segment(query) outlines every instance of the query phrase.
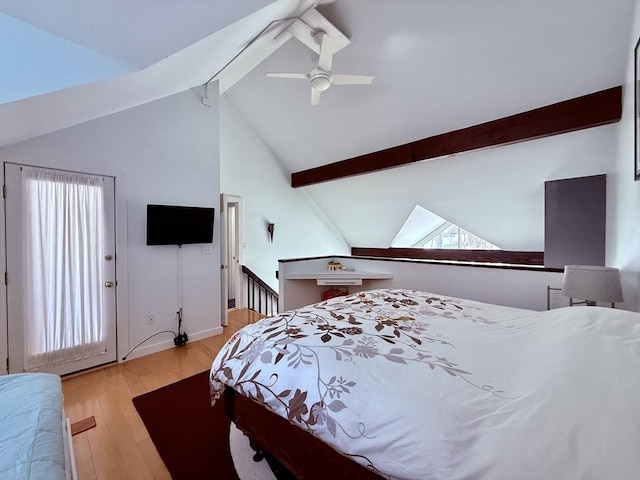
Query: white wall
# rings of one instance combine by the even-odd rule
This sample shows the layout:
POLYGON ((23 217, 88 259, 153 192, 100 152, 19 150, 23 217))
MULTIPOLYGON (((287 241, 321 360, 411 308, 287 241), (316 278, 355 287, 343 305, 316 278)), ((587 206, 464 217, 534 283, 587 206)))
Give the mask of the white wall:
MULTIPOLYGON (((562 272, 554 272, 532 269, 515 269, 477 266, 447 265, 448 264, 397 260, 381 260, 351 257, 335 257, 345 266, 359 271, 392 274, 393 279, 371 280, 363 280, 363 286, 348 286, 349 293, 378 288, 402 288, 413 289, 500 305, 541 311, 546 309, 547 295, 547 286, 558 288, 562 283, 562 272)), ((290 274, 313 272, 326 272, 327 258, 280 262, 281 280, 280 311, 296 308, 321 301, 322 292, 330 289, 330 286, 317 286, 315 280, 299 280, 287 279, 290 274)), ((559 292, 551 291, 551 308, 568 306, 568 298, 562 296, 559 292)))
POLYGON ((304 187, 327 213, 352 246, 387 248, 416 204, 505 250, 543 251, 544 247, 544 181, 608 173, 613 156, 615 125, 608 125, 509 145, 471 151, 401 167, 304 187))
MULTIPOLYGON (((119 358, 132 347, 153 333, 166 329, 177 330, 173 312, 178 305, 178 248, 169 246, 146 247, 146 203, 158 203, 216 207, 216 215, 212 255, 202 255, 200 245, 183 246, 184 266, 184 328, 192 340, 221 332, 220 321, 219 226, 219 107, 215 100, 212 108, 201 104, 201 89, 194 89, 128 110, 0 149, 1 161, 111 175, 116 177, 118 300, 118 326, 119 358), (147 314, 156 314, 156 325, 147 326, 147 314)), ((173 344, 173 335, 162 334, 147 342, 129 358, 165 348, 173 344)), ((0 240, 4 252, 4 234, 0 240)), ((6 329, 6 321, 2 321, 2 329, 6 329)))
POLYGON ((279 283, 275 277, 279 258, 300 257, 350 253, 349 247, 338 232, 303 190, 290 188, 289 175, 275 155, 258 135, 237 112, 229 99, 223 94, 221 101, 220 146, 221 150, 220 183, 222 192, 242 197, 244 213, 244 240, 246 247, 243 253, 244 264, 277 291, 279 283), (273 243, 268 242, 267 226, 270 222, 276 224, 273 243))
POLYGON ((634 181, 634 49, 640 35, 640 1, 636 1, 633 29, 629 41, 627 77, 623 92, 623 115, 618 127, 617 148, 612 170, 608 177, 607 247, 606 262, 608 266, 620 267, 625 301, 619 307, 629 310, 640 312, 640 181, 634 181))

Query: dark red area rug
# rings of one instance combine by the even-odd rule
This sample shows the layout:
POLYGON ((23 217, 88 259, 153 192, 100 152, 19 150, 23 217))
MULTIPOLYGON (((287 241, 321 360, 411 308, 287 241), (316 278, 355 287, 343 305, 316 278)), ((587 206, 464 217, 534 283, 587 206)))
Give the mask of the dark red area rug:
POLYGON ((222 400, 211 407, 208 378, 208 370, 161 388, 133 398, 133 403, 144 423, 157 450, 174 480, 218 479, 223 480, 239 480, 234 468, 229 447, 229 436, 230 422, 224 414, 222 400))

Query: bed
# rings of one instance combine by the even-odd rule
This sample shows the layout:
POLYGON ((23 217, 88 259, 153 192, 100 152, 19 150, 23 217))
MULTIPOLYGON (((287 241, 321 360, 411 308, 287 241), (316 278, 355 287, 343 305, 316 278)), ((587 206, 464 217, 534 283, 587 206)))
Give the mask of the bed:
POLYGON ((69 423, 64 415, 60 377, 52 374, 38 373, 0 375, 0 478, 15 480, 67 480, 76 478, 69 423))
POLYGON ((380 478, 404 480, 457 479, 640 479, 640 314, 601 307, 567 307, 539 313, 412 290, 380 289, 339 297, 261 320, 238 331, 213 360, 210 376, 212 403, 224 398, 227 414, 258 446, 276 457, 298 478, 380 478))

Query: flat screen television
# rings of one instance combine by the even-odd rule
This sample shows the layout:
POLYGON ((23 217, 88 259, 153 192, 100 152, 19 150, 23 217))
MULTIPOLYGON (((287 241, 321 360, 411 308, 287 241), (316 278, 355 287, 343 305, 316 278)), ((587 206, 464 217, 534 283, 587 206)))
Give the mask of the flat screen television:
POLYGON ((147 204, 147 245, 176 245, 206 243, 213 243, 214 208, 147 204))

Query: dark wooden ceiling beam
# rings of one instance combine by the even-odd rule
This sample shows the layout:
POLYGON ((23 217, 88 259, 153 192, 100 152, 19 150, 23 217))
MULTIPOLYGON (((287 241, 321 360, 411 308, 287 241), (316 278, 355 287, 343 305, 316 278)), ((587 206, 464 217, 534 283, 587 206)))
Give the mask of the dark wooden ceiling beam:
POLYGON ((419 248, 385 248, 363 247, 351 247, 351 255, 356 256, 390 258, 401 258, 446 261, 469 262, 500 263, 509 264, 532 265, 540 266, 544 265, 544 252, 530 251, 477 250, 465 249, 441 249, 419 248))
POLYGON ((396 167, 425 160, 482 148, 510 144, 618 122, 622 114, 622 86, 605 90, 485 123, 446 133, 372 153, 298 172, 291 174, 291 186, 296 188, 337 179, 396 167))

